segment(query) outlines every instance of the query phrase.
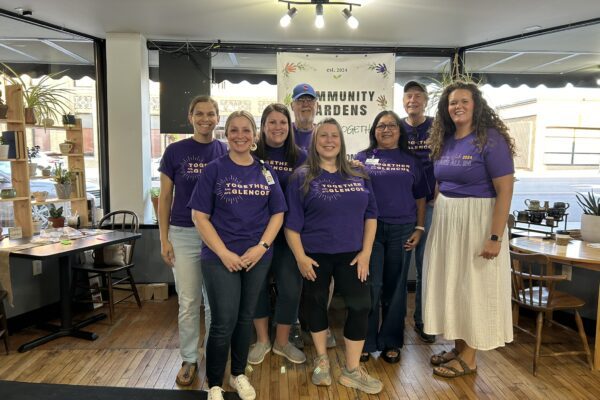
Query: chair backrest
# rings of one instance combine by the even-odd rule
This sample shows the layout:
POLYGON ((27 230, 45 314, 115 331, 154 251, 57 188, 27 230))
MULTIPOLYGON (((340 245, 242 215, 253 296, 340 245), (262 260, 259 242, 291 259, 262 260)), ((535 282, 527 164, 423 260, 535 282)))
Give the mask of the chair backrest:
POLYGON ((513 214, 509 214, 508 217, 507 223, 508 231, 508 236, 510 240, 512 237, 512 231, 515 227, 515 217, 513 214))
MULTIPOLYGON (((139 220, 137 215, 135 212, 127 210, 117 210, 107 214, 99 221, 98 228, 124 232, 139 233, 139 220)), ((136 239, 126 242, 131 246, 130 250, 129 261, 133 257, 134 249, 136 239)))
POLYGON ((512 300, 523 306, 535 309, 549 309, 552 302, 555 284, 560 281, 566 280, 567 275, 557 275, 553 274, 553 266, 551 260, 546 256, 542 254, 523 254, 510 251, 511 263, 512 291, 512 300))

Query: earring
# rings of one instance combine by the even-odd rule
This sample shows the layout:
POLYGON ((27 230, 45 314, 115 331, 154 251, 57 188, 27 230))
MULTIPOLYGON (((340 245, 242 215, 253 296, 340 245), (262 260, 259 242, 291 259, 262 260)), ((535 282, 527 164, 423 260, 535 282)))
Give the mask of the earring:
POLYGON ((257 146, 256 142, 255 142, 251 145, 250 150, 253 152, 257 150, 257 146))

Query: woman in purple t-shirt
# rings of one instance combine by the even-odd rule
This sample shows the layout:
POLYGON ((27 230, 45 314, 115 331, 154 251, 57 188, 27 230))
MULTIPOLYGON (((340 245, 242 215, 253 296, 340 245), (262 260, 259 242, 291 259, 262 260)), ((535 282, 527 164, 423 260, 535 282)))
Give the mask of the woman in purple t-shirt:
MULTIPOLYGON (((302 279, 293 256, 281 230, 273 244, 273 257, 270 270, 273 276, 277 291, 273 321, 277 324, 275 341, 272 347, 269 336, 268 323, 270 307, 268 284, 269 279, 266 280, 258 302, 254 322, 257 335, 257 342, 251 347, 248 358, 249 364, 259 364, 263 361, 266 354, 272 349, 275 354, 285 357, 292 363, 302 363, 306 361, 306 355, 289 342, 289 337, 291 325, 296 322, 302 287, 302 279)), ((284 192, 291 173, 306 160, 306 153, 297 146, 292 131, 291 116, 285 104, 274 103, 269 105, 264 109, 261 119, 260 135, 254 155, 258 158, 264 160, 272 167, 276 174, 284 192)))
POLYGON ((328 324, 327 309, 330 280, 334 277, 336 290, 343 295, 347 309, 347 315, 344 331, 346 362, 339 379, 340 384, 374 394, 380 392, 383 388, 381 381, 368 375, 359 360, 367 332, 367 323, 370 306, 370 293, 367 277, 369 273, 369 262, 377 224, 377 206, 369 180, 364 172, 353 169, 347 160, 341 127, 335 119, 327 118, 317 125, 309 150, 307 163, 293 174, 287 187, 288 213, 285 226, 285 235, 304 279, 304 309, 309 310, 308 322, 317 355, 311 381, 316 385, 331 385, 331 374, 326 345, 328 324))
MULTIPOLYGON (((195 378, 199 360, 198 345, 200 334, 200 319, 203 279, 200 262, 201 239, 196 230, 191 218, 191 212, 187 205, 193 189, 205 166, 214 159, 226 154, 227 148, 225 144, 213 139, 213 131, 219 120, 218 103, 208 96, 196 96, 189 105, 188 119, 194 130, 194 136, 171 144, 166 149, 160 162, 160 188, 158 220, 159 226, 162 258, 173 270, 179 306, 178 320, 179 330, 180 352, 183 363, 175 381, 180 385, 187 386, 192 384, 195 378)), ((205 327, 207 333, 210 326, 210 308, 205 300, 205 327)))
POLYGON ((188 205, 192 210, 192 218, 203 240, 201 263, 205 286, 212 313, 212 319, 207 346, 206 361, 207 378, 210 389, 208 398, 213 400, 222 399, 222 384, 230 348, 231 346, 231 371, 229 383, 243 400, 254 399, 257 394, 244 374, 250 345, 251 327, 259 295, 270 266, 272 254, 271 245, 281 227, 287 206, 276 175, 270 166, 252 156, 251 149, 255 149, 256 126, 252 115, 245 111, 236 111, 229 115, 225 125, 225 131, 230 150, 228 154, 217 159, 207 165, 193 192, 188 205))
POLYGON ((430 193, 420 161, 408 148, 408 137, 397 114, 392 111, 382 111, 375 117, 369 133, 370 144, 367 149, 358 153, 355 158, 363 163, 372 183, 378 209, 377 230, 370 261, 371 283, 371 310, 369 316, 369 328, 361 361, 367 361, 371 352, 382 351, 381 357, 388 363, 397 363, 400 359, 400 351, 404 342, 404 324, 407 308, 407 282, 412 252, 419 242, 424 230, 425 212, 425 197, 430 193))
POLYGON ((477 367, 476 350, 488 350, 503 346, 513 339, 511 307, 510 258, 506 226, 513 189, 514 162, 514 144, 506 126, 487 104, 477 86, 471 83, 455 82, 445 88, 439 101, 437 113, 430 135, 432 156, 437 184, 437 194, 431 230, 426 246, 424 265, 424 331, 429 334, 442 334, 446 340, 455 340, 455 347, 449 352, 442 352, 431 357, 435 375, 451 378, 475 372, 477 367))

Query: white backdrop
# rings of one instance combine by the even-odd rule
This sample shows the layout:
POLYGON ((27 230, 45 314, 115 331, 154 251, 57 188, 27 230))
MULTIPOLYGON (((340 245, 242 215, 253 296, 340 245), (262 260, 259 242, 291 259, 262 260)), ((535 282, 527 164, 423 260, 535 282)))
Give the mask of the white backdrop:
POLYGON ((327 117, 336 118, 343 128, 348 154, 354 154, 368 146, 368 133, 374 117, 382 110, 393 110, 395 70, 395 59, 393 53, 375 54, 346 54, 342 55, 328 54, 277 53, 277 75, 278 100, 288 106, 291 102, 291 97, 294 86, 300 83, 307 83, 313 86, 319 97, 316 122, 327 117))

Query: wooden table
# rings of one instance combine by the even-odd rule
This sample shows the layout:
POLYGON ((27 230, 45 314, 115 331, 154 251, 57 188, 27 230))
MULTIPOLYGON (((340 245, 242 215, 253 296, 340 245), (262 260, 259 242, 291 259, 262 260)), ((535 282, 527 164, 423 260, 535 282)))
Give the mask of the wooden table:
MULTIPOLYGON (((600 272, 600 248, 587 247, 587 243, 579 240, 573 240, 566 246, 557 246, 555 242, 551 240, 545 240, 538 238, 521 237, 510 240, 510 248, 516 251, 526 253, 538 253, 546 255, 555 263, 600 272)), ((594 352, 594 370, 600 370, 600 288, 599 286, 598 300, 598 304, 596 320, 596 328, 594 352)))
POLYGON ((81 331, 81 328, 106 318, 106 314, 101 313, 79 322, 74 323, 72 319, 70 283, 71 279, 71 266, 70 262, 72 254, 113 244, 120 243, 140 238, 142 234, 136 233, 110 231, 106 233, 71 240, 70 244, 55 243, 11 252, 11 256, 23 258, 40 260, 54 258, 58 258, 59 264, 60 308, 60 326, 50 325, 45 326, 51 333, 24 344, 18 348, 19 352, 24 352, 55 339, 66 336, 71 336, 89 340, 96 340, 98 336, 92 332, 81 331))

